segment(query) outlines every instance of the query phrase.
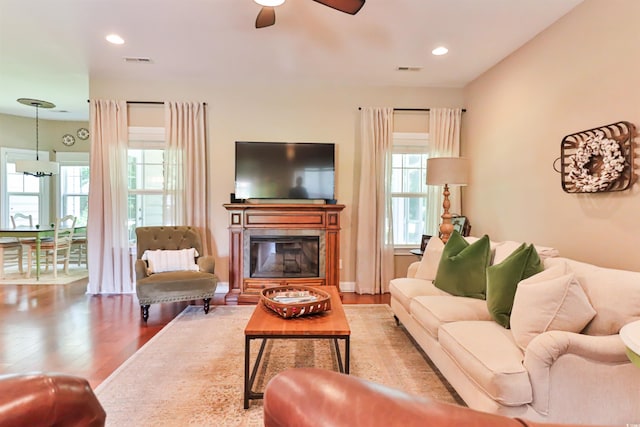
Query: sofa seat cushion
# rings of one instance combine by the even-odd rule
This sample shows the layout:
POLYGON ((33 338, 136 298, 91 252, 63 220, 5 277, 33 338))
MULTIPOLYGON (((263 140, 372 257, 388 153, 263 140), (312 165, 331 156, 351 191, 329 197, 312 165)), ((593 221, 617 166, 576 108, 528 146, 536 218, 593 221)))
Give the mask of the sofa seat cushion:
POLYGON ((440 326, 447 323, 464 320, 491 320, 491 316, 484 301, 474 298, 451 296, 418 296, 413 299, 410 304, 410 313, 421 326, 426 329, 428 333, 437 339, 440 326))
POLYGON ((455 362, 461 371, 490 397, 500 403, 507 406, 515 406, 532 403, 532 389, 527 370, 523 366, 523 353, 514 341, 510 331, 492 321, 462 321, 445 324, 441 326, 438 334, 441 347, 455 362))
POLYGON ((389 289, 391 296, 397 300, 404 308, 408 312, 410 312, 410 302, 414 297, 428 295, 451 295, 435 287, 431 281, 413 278, 397 278, 390 281, 389 289))

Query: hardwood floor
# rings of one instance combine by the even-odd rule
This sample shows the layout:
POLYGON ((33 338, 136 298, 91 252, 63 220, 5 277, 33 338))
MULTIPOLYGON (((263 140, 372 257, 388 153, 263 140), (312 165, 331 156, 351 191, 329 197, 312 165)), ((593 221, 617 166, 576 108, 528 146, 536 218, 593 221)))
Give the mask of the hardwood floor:
MULTIPOLYGON (((52 371, 66 373, 86 378, 94 388, 182 311, 189 304, 185 302, 152 305, 146 326, 141 320, 139 306, 135 295, 110 295, 92 296, 86 294, 86 279, 69 285, 1 285, 0 291, 0 374, 21 373, 36 371, 52 371)), ((344 292, 343 304, 389 304, 390 295, 360 295, 344 292)))

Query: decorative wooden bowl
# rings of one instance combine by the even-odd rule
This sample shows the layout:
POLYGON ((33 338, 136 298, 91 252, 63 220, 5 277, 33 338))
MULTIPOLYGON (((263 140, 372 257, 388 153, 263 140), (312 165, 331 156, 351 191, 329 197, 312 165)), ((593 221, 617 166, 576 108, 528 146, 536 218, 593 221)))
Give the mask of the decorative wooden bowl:
POLYGON ((314 288, 299 286, 281 286, 263 289, 261 293, 261 299, 264 305, 272 310, 284 318, 290 318, 319 313, 331 309, 331 304, 330 295, 323 291, 314 288))

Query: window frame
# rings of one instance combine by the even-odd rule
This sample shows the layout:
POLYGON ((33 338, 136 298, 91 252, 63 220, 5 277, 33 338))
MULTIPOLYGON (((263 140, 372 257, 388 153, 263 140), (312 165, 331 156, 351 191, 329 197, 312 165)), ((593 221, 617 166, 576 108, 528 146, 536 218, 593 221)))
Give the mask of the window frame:
MULTIPOLYGON (((140 127, 130 126, 127 153, 130 150, 161 150, 166 152, 167 148, 165 127, 140 127)), ((163 196, 165 192, 164 186, 166 183, 163 169, 163 188, 150 190, 140 189, 129 189, 128 160, 127 163, 127 203, 132 196, 146 195, 155 196, 159 195, 163 196)), ((135 246, 135 237, 130 238, 130 245, 135 246)), ((130 236, 129 224, 128 222, 127 227, 127 232, 130 236)))
MULTIPOLYGON (((7 165, 10 161, 14 162, 19 159, 32 160, 36 158, 36 150, 7 147, 0 147, 0 195, 2 208, 0 211, 0 226, 3 228, 12 228, 10 219, 11 215, 9 203, 10 194, 18 194, 37 195, 39 199, 38 209, 39 223, 47 224, 51 222, 50 219, 51 212, 56 212, 50 209, 51 193, 51 178, 55 178, 55 176, 49 177, 33 178, 39 180, 39 193, 34 193, 28 192, 18 193, 8 192, 7 176, 8 170, 7 165)), ((50 153, 47 151, 39 150, 37 153, 39 159, 50 159, 50 153)))
MULTIPOLYGON (((392 154, 423 154, 428 155, 429 134, 420 132, 394 132, 392 136, 392 154)), ((423 192, 391 192, 392 208, 393 210, 393 198, 425 198, 426 201, 427 193, 426 184, 422 183, 423 192)), ((402 244, 396 243, 396 238, 397 234, 394 228, 394 240, 393 245, 394 249, 401 250, 419 247, 420 241, 408 244, 402 244)), ((423 226, 423 231, 426 226, 426 215, 422 218, 423 226)), ((426 176, 426 158, 424 172, 422 175, 426 176)), ((389 173, 390 179, 392 179, 393 174, 389 173)), ((391 167, 393 170, 393 162, 390 162, 391 167)))
MULTIPOLYGON (((65 214, 63 211, 62 176, 62 168, 66 166, 85 166, 90 168, 90 152, 62 152, 57 153, 56 160, 60 166, 60 174, 56 178, 56 211, 59 217, 63 217, 65 214)), ((87 193, 69 193, 69 195, 82 196, 86 195, 88 198, 88 190, 87 193)), ((78 224, 79 225, 87 225, 85 224, 78 224)))

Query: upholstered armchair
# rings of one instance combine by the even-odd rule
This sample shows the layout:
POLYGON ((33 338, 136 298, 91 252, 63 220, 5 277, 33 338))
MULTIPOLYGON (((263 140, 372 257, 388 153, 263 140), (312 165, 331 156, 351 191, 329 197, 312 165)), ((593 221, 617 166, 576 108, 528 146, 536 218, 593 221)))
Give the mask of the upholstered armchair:
POLYGON ((136 228, 137 244, 137 258, 135 266, 136 282, 136 291, 141 308, 141 314, 144 321, 148 320, 150 304, 158 303, 197 300, 201 298, 204 302, 204 312, 208 313, 211 299, 215 293, 218 279, 214 272, 215 262, 213 256, 203 256, 201 236, 197 229, 189 226, 153 226, 136 228))

